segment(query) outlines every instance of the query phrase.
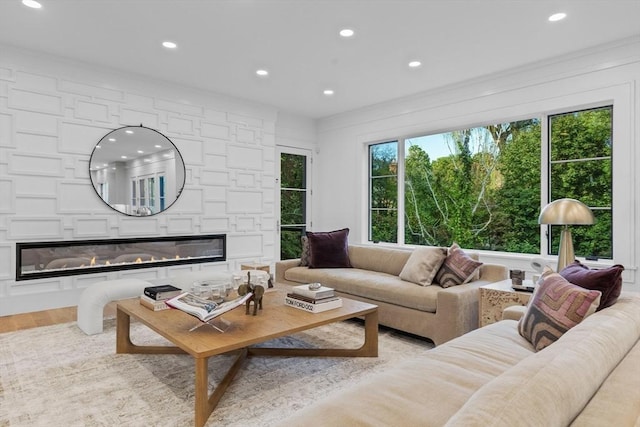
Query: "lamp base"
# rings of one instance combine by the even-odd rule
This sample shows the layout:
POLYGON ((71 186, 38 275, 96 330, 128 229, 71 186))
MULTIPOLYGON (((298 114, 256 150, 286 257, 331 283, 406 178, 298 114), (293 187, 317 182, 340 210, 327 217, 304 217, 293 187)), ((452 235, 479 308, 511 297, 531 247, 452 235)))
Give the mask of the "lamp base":
POLYGON ((561 232, 557 268, 557 272, 559 272, 565 267, 575 261, 575 257, 574 252, 571 233, 567 225, 564 225, 561 232))

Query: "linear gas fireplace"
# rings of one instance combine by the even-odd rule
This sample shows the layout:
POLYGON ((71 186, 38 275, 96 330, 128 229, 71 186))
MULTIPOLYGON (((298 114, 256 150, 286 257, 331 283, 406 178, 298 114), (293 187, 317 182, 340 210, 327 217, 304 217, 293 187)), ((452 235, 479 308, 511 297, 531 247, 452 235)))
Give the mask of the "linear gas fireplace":
POLYGON ((94 273, 106 271, 122 270, 157 267, 170 265, 214 262, 226 260, 226 235, 200 235, 194 236, 93 240, 84 240, 16 243, 16 280, 25 280, 94 273))

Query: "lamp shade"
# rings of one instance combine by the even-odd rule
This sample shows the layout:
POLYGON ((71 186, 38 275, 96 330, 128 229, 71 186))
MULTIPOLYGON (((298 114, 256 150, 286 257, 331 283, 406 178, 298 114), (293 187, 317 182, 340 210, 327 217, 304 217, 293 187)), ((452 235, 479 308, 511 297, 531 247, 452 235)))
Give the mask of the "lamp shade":
POLYGON ((562 198, 554 201, 545 206, 540 213, 538 222, 541 224, 564 225, 586 225, 593 224, 595 220, 593 213, 590 208, 583 203, 577 200, 568 198, 562 198))

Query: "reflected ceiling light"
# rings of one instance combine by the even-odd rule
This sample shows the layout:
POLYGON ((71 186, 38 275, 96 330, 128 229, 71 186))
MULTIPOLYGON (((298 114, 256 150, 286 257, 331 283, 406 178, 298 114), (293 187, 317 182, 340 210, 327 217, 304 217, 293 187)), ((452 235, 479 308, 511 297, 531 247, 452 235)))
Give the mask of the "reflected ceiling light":
POLYGON ((158 144, 157 144, 153 147, 158 148, 162 148, 162 146, 158 144))
POLYGON ((414 68, 420 67, 422 65, 420 61, 414 60, 415 61, 410 61, 408 64, 409 67, 414 68))
POLYGON ((108 140, 111 142, 115 142, 117 140, 114 138, 109 138, 108 140))
POLYGON ((99 149, 101 148, 101 145, 96 145, 96 148, 99 149))
POLYGON ((267 70, 263 69, 258 69, 256 72, 257 75, 263 77, 268 76, 269 72, 267 70))
POLYGON ((123 156, 125 155, 121 156, 122 159, 127 159, 127 156, 123 156))
POLYGON ((42 8, 42 5, 38 2, 34 0, 22 0, 22 4, 26 6, 31 8, 38 9, 42 8))
POLYGON ((325 89, 323 92, 324 95, 329 96, 333 95, 334 94, 334 90, 330 89, 325 89))
POLYGON ((355 33, 354 29, 346 28, 341 30, 340 29, 339 35, 342 37, 347 38, 352 37, 355 33))
POLYGON ((550 22, 554 22, 559 21, 565 18, 566 18, 567 14, 562 12, 558 13, 556 13, 551 15, 548 19, 550 22))
POLYGON ((137 150, 137 153, 142 154, 145 152, 142 150, 137 150))
POLYGON ((164 41, 163 43, 162 41, 162 46, 163 46, 168 49, 173 49, 177 48, 177 44, 175 42, 169 41, 164 41))

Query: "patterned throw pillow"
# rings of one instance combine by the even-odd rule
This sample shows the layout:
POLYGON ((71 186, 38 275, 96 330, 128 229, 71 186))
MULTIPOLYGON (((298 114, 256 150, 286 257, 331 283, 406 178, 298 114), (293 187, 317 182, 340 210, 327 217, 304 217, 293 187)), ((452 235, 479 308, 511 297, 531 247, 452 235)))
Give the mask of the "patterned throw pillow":
POLYGON ((585 318, 595 312, 600 302, 601 292, 580 287, 569 282, 557 273, 548 271, 543 274, 544 281, 538 287, 532 296, 525 314, 518 323, 518 332, 533 345, 536 351, 541 350, 556 341, 568 330, 578 324, 585 318))
POLYGON ((446 288, 453 286, 460 285, 469 282, 483 263, 475 260, 470 257, 460 248, 458 244, 454 242, 448 250, 448 254, 442 265, 438 271, 435 278, 437 283, 439 283, 441 287, 446 288))
POLYGON ((399 275, 400 279, 423 286, 427 286, 431 285, 432 281, 445 259, 447 255, 446 249, 437 247, 419 247, 414 250, 407 261, 399 275))
POLYGON ((306 235, 301 237, 302 250, 301 255, 300 262, 299 266, 309 266, 311 254, 310 253, 310 249, 308 237, 306 235))
POLYGON ((559 274, 572 283, 587 289, 601 291, 602 293, 600 304, 597 311, 610 306, 616 302, 621 292, 622 286, 622 274, 624 266, 617 264, 607 268, 599 269, 589 269, 589 267, 581 264, 578 260, 564 268, 559 274))

